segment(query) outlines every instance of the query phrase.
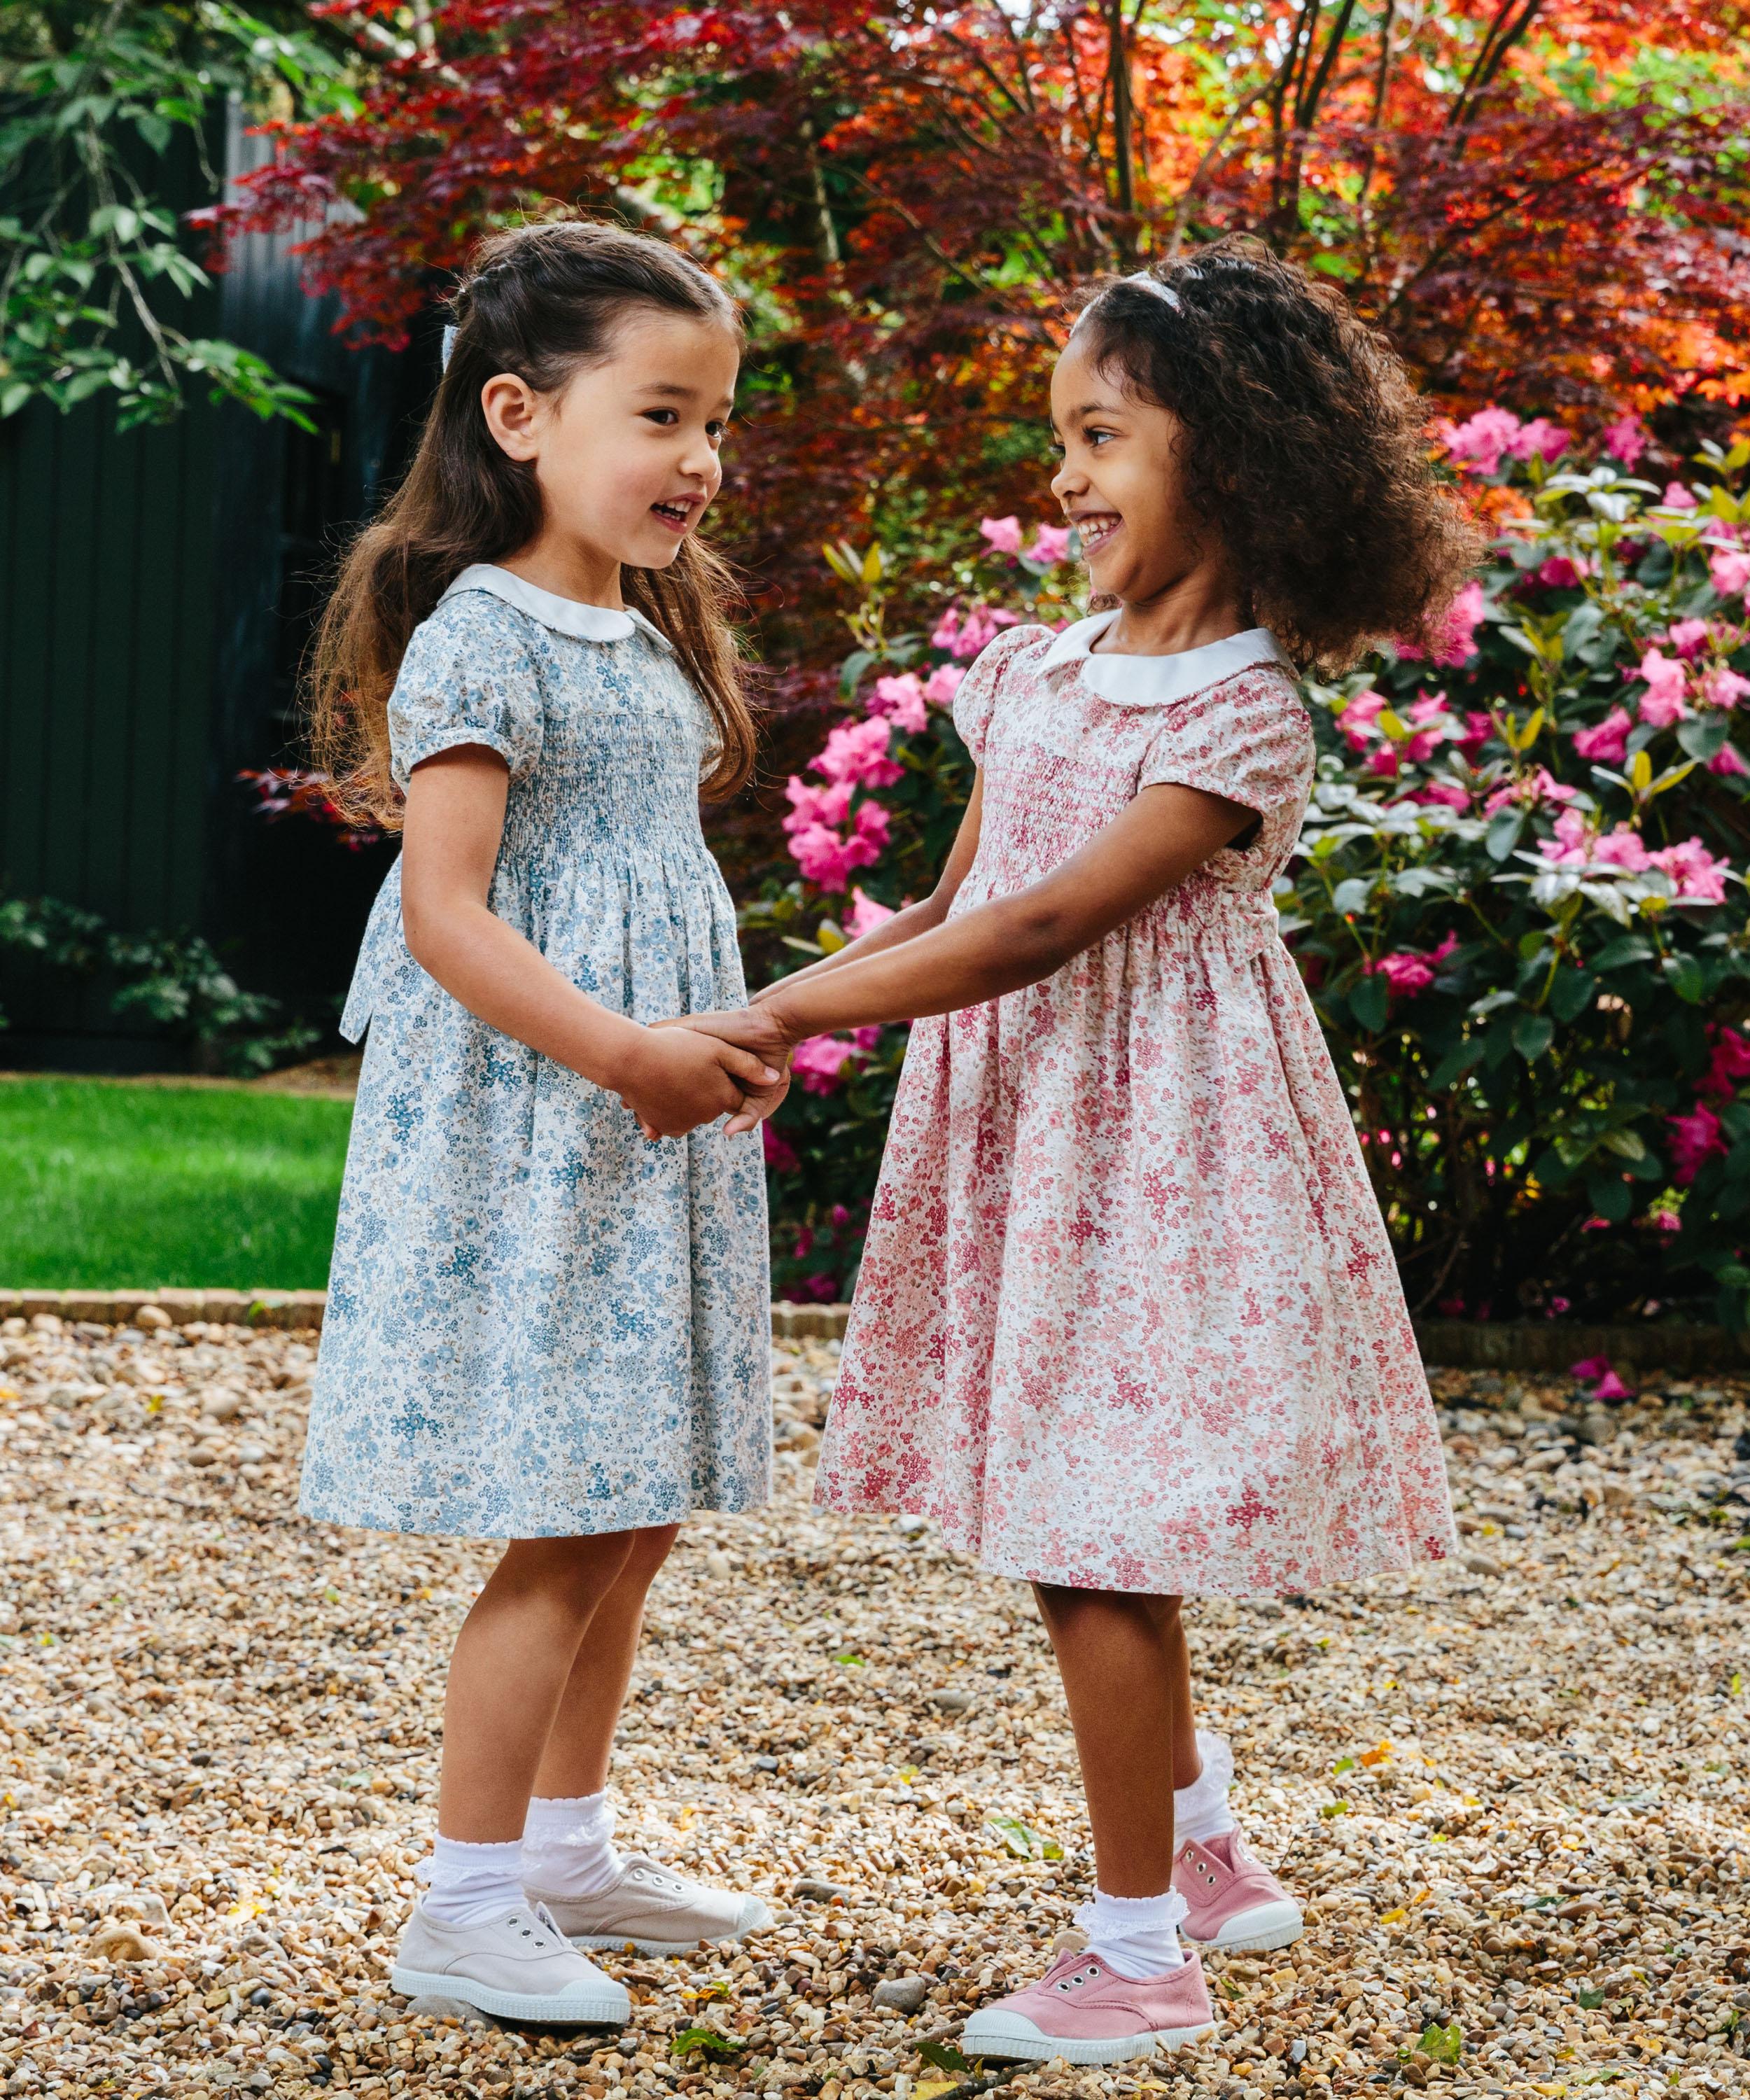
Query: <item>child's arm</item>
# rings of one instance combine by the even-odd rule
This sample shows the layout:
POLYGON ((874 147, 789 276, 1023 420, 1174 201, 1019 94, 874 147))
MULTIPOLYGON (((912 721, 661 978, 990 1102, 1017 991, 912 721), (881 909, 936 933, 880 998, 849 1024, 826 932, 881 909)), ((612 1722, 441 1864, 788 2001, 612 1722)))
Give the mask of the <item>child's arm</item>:
POLYGON ((983 774, 976 774, 972 792, 952 847, 935 889, 929 896, 903 909, 845 947, 767 986, 753 998, 755 1006, 765 1003, 783 988, 793 986, 912 940, 943 924, 960 886, 976 856, 981 827, 983 774))
POLYGON ((402 920, 409 952, 437 982, 479 1019, 619 1095, 649 1132, 674 1136, 729 1112, 730 1132, 747 1129, 760 1119, 760 1105, 743 1097, 782 1083, 779 1074, 750 1052, 685 1026, 656 1031, 611 1012, 571 984, 527 940, 491 911, 488 900, 503 828, 509 779, 505 760, 484 745, 449 748, 414 768, 408 791, 403 857, 402 920))
POLYGON ((1147 788, 1084 848, 1029 888, 972 910, 902 944, 817 974, 811 971, 782 981, 748 1011, 690 1017, 688 1026, 708 1029, 778 1060, 807 1036, 855 1026, 907 1020, 977 1004, 1043 979, 1158 899, 1257 820, 1256 810, 1212 793, 1177 783, 1147 788))

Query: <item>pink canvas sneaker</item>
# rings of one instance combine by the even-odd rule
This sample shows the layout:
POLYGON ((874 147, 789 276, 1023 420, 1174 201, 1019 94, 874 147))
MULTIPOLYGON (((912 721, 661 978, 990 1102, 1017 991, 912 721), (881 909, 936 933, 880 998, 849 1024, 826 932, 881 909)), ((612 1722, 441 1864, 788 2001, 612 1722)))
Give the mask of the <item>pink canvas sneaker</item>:
POLYGON ((1188 1840, 1176 1855, 1171 1886, 1187 1899, 1188 1914, 1181 1929, 1185 1937, 1197 1944, 1221 1952, 1266 1951, 1285 1947, 1300 1937, 1305 1927, 1301 1911, 1270 1871, 1247 1852, 1237 1831, 1201 1841, 1188 1840))
POLYGON ((1037 1983, 976 2011, 963 2029, 959 2047, 968 2057, 1045 2062, 1060 2057, 1073 2065, 1108 2064, 1169 2052, 1214 2033, 1213 2013, 1200 1961, 1189 1954, 1182 1966, 1157 1978, 1134 1981, 1115 1974, 1095 1953, 1084 1948, 1065 1950, 1037 1983))

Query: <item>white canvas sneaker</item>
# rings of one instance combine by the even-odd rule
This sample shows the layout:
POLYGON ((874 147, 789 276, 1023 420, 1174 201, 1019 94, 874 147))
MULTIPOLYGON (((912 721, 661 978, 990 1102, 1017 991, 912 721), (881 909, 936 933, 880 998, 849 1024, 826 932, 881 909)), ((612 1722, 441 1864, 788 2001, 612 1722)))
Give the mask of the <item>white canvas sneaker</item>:
POLYGON ((631 2018, 631 1999, 624 1988, 575 1950, 544 1908, 521 1906, 488 1922, 465 1927, 448 1926, 430 1918, 422 1901, 417 1904, 403 1938, 390 1979, 391 1989, 410 1998, 429 1995, 458 1999, 492 2016, 514 2021, 621 2026, 631 2018))
POLYGON ((575 1944, 602 1948, 628 1947, 647 1955, 673 1955, 692 1952, 702 1940, 716 1944, 768 1928, 773 1921, 769 1909, 758 1896, 719 1890, 682 1877, 643 1855, 627 1855, 618 1878, 606 1890, 584 1898, 566 1898, 550 1891, 527 1887, 525 1892, 575 1944))

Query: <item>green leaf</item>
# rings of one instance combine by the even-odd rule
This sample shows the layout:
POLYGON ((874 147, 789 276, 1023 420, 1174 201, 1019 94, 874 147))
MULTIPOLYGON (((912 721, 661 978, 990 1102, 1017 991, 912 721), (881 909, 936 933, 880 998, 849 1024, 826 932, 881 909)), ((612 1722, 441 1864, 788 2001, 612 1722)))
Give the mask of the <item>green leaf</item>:
POLYGON ((1576 1994, 1576 2002, 1582 2010, 1598 2010, 1604 2004, 1607 1994, 1602 1988, 1580 1988, 1576 1994))
POLYGON ((1517 846, 1524 824, 1522 813, 1509 809, 1498 811, 1490 821, 1485 836, 1485 847, 1489 856, 1497 862, 1505 862, 1517 846))
POLYGON ((1681 748, 1693 759, 1704 762, 1716 755, 1727 740, 1730 726, 1729 715, 1716 710, 1679 722, 1676 735, 1681 748))
POLYGON ((1016 1817, 1003 1813, 986 1817, 985 1829, 1001 1841, 1006 1850, 1014 1857, 1027 1860, 1040 1859, 1062 1860, 1064 1849, 1058 1842, 1034 1829, 1016 1817))
POLYGON ((1487 1048, 1487 1035, 1476 1033, 1465 1039, 1441 1060, 1430 1075, 1428 1083, 1430 1091, 1439 1092, 1448 1088, 1463 1074, 1483 1059, 1487 1048))
POLYGON ((1592 968, 1599 972, 1611 971, 1636 963, 1652 960, 1655 951, 1647 942, 1636 936, 1623 936, 1611 941, 1593 958, 1592 968))
POLYGON ((1606 1132, 1602 1141, 1606 1148, 1625 1160, 1639 1162, 1646 1158, 1646 1147, 1639 1135, 1633 1130, 1622 1128, 1606 1132))
POLYGON ((953 2044, 942 2041, 932 2040, 921 2043, 917 2052, 923 2062, 937 2069, 957 2074, 971 2074, 974 2066, 953 2044))
POLYGON ((672 2040, 670 2047, 672 2056, 684 2057, 695 2051, 718 2058, 733 2058, 742 2051, 746 2045, 706 2027, 694 2026, 680 2032, 672 2040))
POLYGON ((1389 1011, 1389 988, 1385 977, 1376 973, 1360 977, 1347 994, 1349 1005, 1360 1026, 1371 1032, 1377 1032, 1386 1026, 1389 1011))
POLYGON ((1693 955, 1684 954, 1665 957, 1663 967, 1664 973, 1677 996, 1690 1004, 1699 1005, 1705 996, 1707 987, 1706 973, 1699 960, 1693 955))
POLYGON ((1591 1004, 1597 991, 1597 979, 1589 973, 1570 967, 1558 970, 1552 985, 1549 1001, 1551 1012, 1564 1024, 1572 1021, 1591 1004))
POLYGON ((1425 2028, 1417 2045, 1417 2049, 1435 2062, 1447 2065, 1455 2065, 1459 2062, 1463 2049, 1463 2033, 1460 2023, 1456 2020, 1445 2027, 1432 2021, 1425 2028))
POLYGON ((1620 1224, 1628 1218, 1631 1205, 1631 1193, 1620 1171, 1600 1167, 1588 1176, 1587 1188, 1589 1197, 1596 1211, 1613 1224, 1620 1224))
POLYGON ((1547 1014, 1528 1012, 1521 1016, 1513 1026, 1512 1035, 1514 1047, 1528 1063, 1533 1063, 1549 1049, 1554 1035, 1554 1023, 1547 1014))

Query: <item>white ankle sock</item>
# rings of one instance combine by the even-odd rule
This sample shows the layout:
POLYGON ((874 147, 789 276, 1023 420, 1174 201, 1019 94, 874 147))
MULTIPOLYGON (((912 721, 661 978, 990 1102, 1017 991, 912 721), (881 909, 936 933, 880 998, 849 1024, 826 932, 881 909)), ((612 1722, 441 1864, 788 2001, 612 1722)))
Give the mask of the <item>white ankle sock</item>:
POLYGON ((524 1886, 546 1895, 576 1899, 598 1893, 612 1885, 622 1870, 622 1860, 611 1842, 615 1816, 603 1792, 585 1797, 532 1798, 529 1805, 522 1848, 522 1875, 524 1886))
POLYGON ((1232 1751, 1223 1737, 1199 1730, 1195 1738, 1202 1768, 1198 1779, 1188 1787, 1175 1790, 1175 1849, 1189 1839, 1201 1842, 1232 1832, 1238 1827, 1227 1799, 1234 1771, 1232 1751))
POLYGON ((1075 1920, 1088 1935, 1089 1952, 1096 1952, 1116 1974, 1133 1980, 1156 1978, 1182 1965, 1184 1960, 1176 1928, 1188 1910, 1185 1899, 1172 1890, 1154 1897, 1135 1899, 1111 1896, 1096 1888, 1093 1901, 1078 1908, 1075 1920))
POLYGON ((477 1843, 447 1839, 439 1834, 434 1838, 432 1858, 416 1868, 417 1877, 427 1886, 422 1908, 434 1922, 456 1927, 466 1927, 490 1921, 525 1904, 521 1870, 522 1846, 518 1842, 477 1843))

